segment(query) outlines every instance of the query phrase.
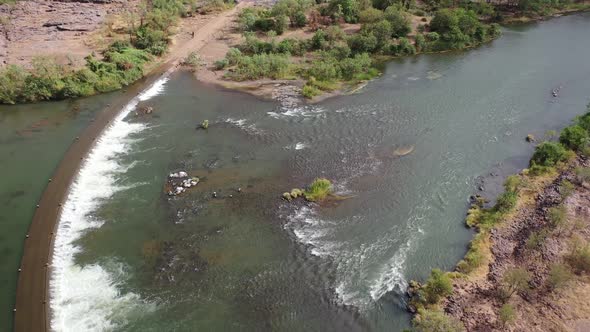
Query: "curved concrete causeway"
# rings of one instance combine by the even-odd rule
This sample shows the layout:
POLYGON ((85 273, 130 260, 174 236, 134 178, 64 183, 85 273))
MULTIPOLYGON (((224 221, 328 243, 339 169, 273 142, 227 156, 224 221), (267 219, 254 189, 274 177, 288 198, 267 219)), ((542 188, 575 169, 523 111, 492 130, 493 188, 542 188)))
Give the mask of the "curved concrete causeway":
POLYGON ((158 67, 153 74, 129 87, 126 94, 97 116, 80 137, 75 140, 67 151, 48 184, 39 202, 30 226, 24 246, 17 286, 14 323, 15 331, 50 331, 49 285, 54 237, 60 217, 62 205, 83 161, 83 157, 91 150, 95 141, 110 124, 111 120, 115 118, 128 102, 146 87, 151 85, 166 72, 174 67, 192 51, 198 51, 214 38, 214 34, 225 26, 245 4, 240 4, 233 9, 223 13, 197 30, 194 38, 176 47, 169 55, 168 61, 158 67))
POLYGON ((75 139, 50 179, 37 207, 28 231, 24 246, 17 286, 14 323, 15 331, 50 331, 49 285, 54 237, 60 217, 62 205, 67 197, 68 191, 75 178, 84 158, 91 149, 95 142, 129 101, 145 88, 161 77, 164 73, 175 65, 175 61, 170 61, 156 70, 154 74, 129 87, 128 92, 105 110, 99 113, 79 137, 75 139))

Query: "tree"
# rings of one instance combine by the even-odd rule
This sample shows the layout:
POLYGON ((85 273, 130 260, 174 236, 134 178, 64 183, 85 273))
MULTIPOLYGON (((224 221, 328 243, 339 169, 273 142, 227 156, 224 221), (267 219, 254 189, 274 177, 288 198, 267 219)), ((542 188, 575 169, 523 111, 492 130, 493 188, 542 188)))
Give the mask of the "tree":
POLYGON ((448 33, 452 31, 454 27, 458 27, 459 20, 457 16, 452 9, 441 9, 436 12, 433 18, 430 23, 430 30, 438 33, 442 35, 448 33))
POLYGON ((588 132, 584 128, 579 125, 574 125, 564 129, 561 134, 559 140, 563 145, 571 149, 575 150, 579 150, 583 147, 588 143, 589 137, 588 132))
POLYGON ((377 43, 376 49, 382 49, 386 45, 387 45, 391 37, 392 33, 392 28, 390 22, 386 20, 381 21, 376 23, 370 24, 365 25, 363 28, 369 32, 372 32, 375 37, 376 37, 377 43))
POLYGON ((411 30, 410 19, 408 14, 404 11, 399 10, 396 6, 389 6, 385 11, 385 19, 391 23, 392 32, 392 36, 396 38, 405 37, 411 30))
POLYGON ((376 23, 380 21, 384 18, 384 15, 382 11, 371 7, 364 10, 359 13, 359 22, 362 23, 376 23))
POLYGON ((535 148, 535 151, 531 160, 531 165, 550 166, 554 166, 558 162, 563 161, 567 158, 566 151, 562 145, 558 143, 552 142, 543 142, 535 148))
POLYGON ((342 17, 346 23, 357 23, 359 18, 360 6, 358 0, 330 0, 330 11, 334 13, 338 11, 341 12, 342 17))
POLYGON ((424 292, 424 296, 427 302, 431 304, 437 303, 440 299, 440 298, 448 296, 452 293, 452 283, 448 275, 439 269, 433 269, 429 278, 426 284, 423 288, 424 292))
POLYGON ((302 19, 301 15, 305 16, 305 11, 310 8, 312 4, 310 0, 278 0, 276 4, 273 6, 271 14, 276 17, 281 16, 285 16, 289 18, 290 24, 292 26, 296 26, 301 23, 302 19))
POLYGON ((351 50, 353 54, 364 53, 372 53, 376 49, 378 42, 376 36, 371 32, 366 32, 358 34, 352 36, 348 39, 348 43, 351 50))
POLYGON ((502 297, 505 299, 512 297, 515 293, 528 291, 529 287, 528 283, 530 278, 528 271, 523 268, 516 268, 506 271, 503 278, 504 293, 502 297))

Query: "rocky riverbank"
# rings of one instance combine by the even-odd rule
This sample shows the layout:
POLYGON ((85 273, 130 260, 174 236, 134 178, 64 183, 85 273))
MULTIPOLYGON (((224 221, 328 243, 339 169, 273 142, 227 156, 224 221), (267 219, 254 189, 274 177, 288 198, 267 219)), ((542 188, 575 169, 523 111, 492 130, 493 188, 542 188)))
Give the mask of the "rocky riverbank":
MULTIPOLYGON (((588 263, 588 244, 590 240, 590 188, 589 175, 590 160, 585 157, 578 157, 556 172, 536 177, 520 174, 518 178, 518 202, 515 209, 489 231, 489 238, 480 249, 485 263, 467 274, 455 273, 448 274, 452 283, 452 292, 435 305, 456 324, 450 331, 462 330, 471 331, 586 331, 590 330, 590 279, 586 270, 588 263)), ((416 288, 409 293, 417 294, 416 288)))

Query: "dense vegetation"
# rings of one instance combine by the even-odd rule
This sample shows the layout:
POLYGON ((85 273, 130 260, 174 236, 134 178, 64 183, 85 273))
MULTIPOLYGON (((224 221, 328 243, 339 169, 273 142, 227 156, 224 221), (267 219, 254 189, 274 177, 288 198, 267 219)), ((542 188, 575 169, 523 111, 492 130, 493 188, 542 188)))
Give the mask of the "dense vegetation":
POLYGON ((306 200, 311 201, 320 201, 326 198, 330 194, 332 193, 332 185, 330 181, 324 178, 316 178, 308 188, 303 193, 306 200))
POLYGON ((239 81, 266 78, 278 79, 301 78, 306 80, 302 95, 309 97, 341 87, 341 82, 356 82, 374 77, 378 72, 374 67, 374 56, 405 56, 419 53, 471 47, 493 39, 500 34, 499 25, 482 23, 483 15, 469 6, 446 8, 452 5, 439 8, 424 4, 430 15, 410 1, 400 1, 336 0, 313 2, 309 0, 279 0, 272 8, 254 7, 244 9, 239 16, 239 24, 244 34, 244 42, 228 52, 226 58, 216 63, 216 69, 227 69, 226 78, 239 81), (300 29, 313 32, 312 37, 288 38, 279 37, 289 30, 300 29), (347 23, 360 24, 350 33, 342 29, 347 23), (415 32, 412 27, 412 18, 420 20, 415 32))
MULTIPOLYGON (((536 148, 531 160, 529 169, 524 171, 522 175, 514 175, 507 178, 504 185, 505 191, 497 200, 493 207, 484 208, 485 200, 479 197, 469 210, 465 223, 470 227, 476 228, 478 232, 470 244, 467 254, 458 264, 455 272, 444 273, 437 269, 433 270, 430 277, 424 285, 412 284, 415 289, 410 304, 417 309, 417 314, 414 320, 414 328, 419 331, 464 331, 463 326, 452 318, 443 313, 438 306, 439 301, 452 293, 452 279, 467 274, 482 266, 491 231, 505 219, 516 207, 521 192, 531 189, 534 178, 544 174, 556 174, 555 169, 574 157, 576 153, 586 157, 590 156, 590 104, 587 113, 576 119, 575 123, 562 131, 558 142, 550 141, 541 142, 536 148)), ((565 256, 566 264, 552 264, 544 288, 550 292, 564 287, 574 274, 590 274, 590 245, 582 240, 573 238, 570 253, 565 256)), ((547 225, 530 233, 525 245, 526 250, 539 250, 549 236, 561 236, 572 233, 579 226, 577 222, 568 220, 565 206, 561 203, 548 209, 547 217, 548 221, 547 225)), ((530 291, 529 282, 531 278, 528 271, 521 267, 516 267, 505 272, 497 298, 505 304, 500 308, 498 316, 501 323, 505 325, 510 324, 515 318, 514 307, 507 302, 516 293, 524 294, 530 291)), ((558 188, 562 201, 573 193, 574 184, 564 179, 558 188)), ((577 168, 575 181, 579 184, 590 182, 590 168, 577 168)))
POLYGON ((135 81, 143 76, 145 65, 156 56, 160 56, 166 52, 171 35, 171 29, 180 17, 188 14, 196 9, 194 2, 188 2, 181 0, 150 0, 143 4, 145 10, 141 10, 137 18, 130 20, 128 28, 128 36, 120 36, 126 39, 116 41, 101 53, 101 58, 93 54, 85 58, 86 62, 85 66, 81 68, 74 68, 69 64, 60 64, 51 58, 40 57, 33 60, 30 69, 15 65, 10 65, 0 70, 0 102, 9 104, 78 97, 116 90, 135 81))

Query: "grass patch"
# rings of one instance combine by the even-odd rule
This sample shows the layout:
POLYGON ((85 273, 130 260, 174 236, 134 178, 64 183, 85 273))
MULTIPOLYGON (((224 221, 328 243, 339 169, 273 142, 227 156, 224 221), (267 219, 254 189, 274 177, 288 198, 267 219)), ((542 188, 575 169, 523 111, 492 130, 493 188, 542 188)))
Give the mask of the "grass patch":
POLYGON ((330 181, 324 178, 316 178, 309 187, 305 190, 304 195, 305 199, 313 202, 322 200, 332 193, 332 185, 330 181))

